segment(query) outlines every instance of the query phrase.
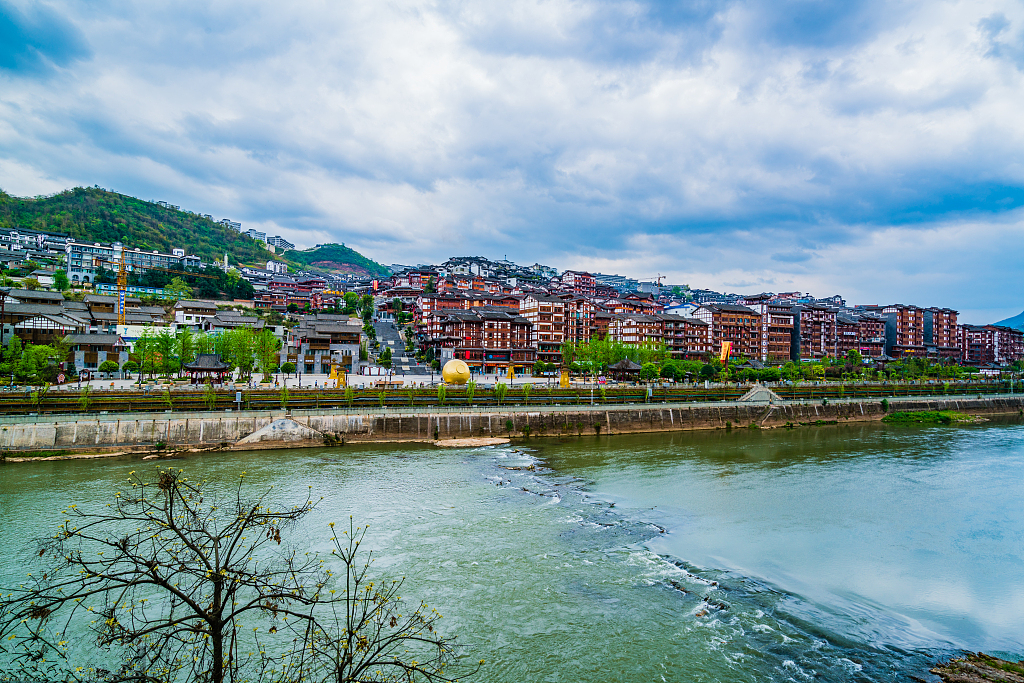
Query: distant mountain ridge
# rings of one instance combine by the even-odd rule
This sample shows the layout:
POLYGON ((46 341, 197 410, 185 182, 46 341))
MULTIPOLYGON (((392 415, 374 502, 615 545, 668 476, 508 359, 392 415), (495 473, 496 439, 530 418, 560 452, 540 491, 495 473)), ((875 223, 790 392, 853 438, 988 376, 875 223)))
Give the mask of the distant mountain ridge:
POLYGON ((1017 315, 994 324, 998 325, 1012 327, 1024 331, 1024 312, 1017 315))
POLYGON ((227 252, 232 263, 262 267, 270 260, 279 260, 297 268, 372 276, 389 273, 383 266, 342 245, 328 244, 317 249, 276 254, 270 252, 263 243, 203 215, 98 188, 75 187, 49 196, 33 198, 14 197, 0 190, 0 228, 17 228, 64 233, 78 240, 108 243, 119 241, 127 246, 169 253, 176 246, 198 256, 205 262, 220 261, 227 252))

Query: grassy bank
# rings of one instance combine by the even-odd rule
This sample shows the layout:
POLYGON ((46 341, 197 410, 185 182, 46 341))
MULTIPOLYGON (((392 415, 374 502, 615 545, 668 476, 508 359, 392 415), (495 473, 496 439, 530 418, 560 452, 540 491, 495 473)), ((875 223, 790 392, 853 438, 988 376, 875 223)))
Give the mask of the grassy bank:
POLYGON ((944 424, 971 423, 979 421, 981 418, 956 411, 947 410, 942 411, 898 412, 893 413, 883 418, 882 422, 893 424, 944 424))

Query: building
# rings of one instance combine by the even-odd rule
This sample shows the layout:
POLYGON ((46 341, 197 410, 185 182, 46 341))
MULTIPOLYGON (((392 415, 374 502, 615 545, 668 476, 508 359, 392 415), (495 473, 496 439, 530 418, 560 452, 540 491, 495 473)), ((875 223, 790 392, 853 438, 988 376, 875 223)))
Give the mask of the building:
POLYGON ((219 221, 219 224, 223 225, 238 232, 242 233, 242 223, 233 221, 231 219, 225 218, 219 221))
POLYGON ((65 269, 71 283, 89 283, 94 282, 97 270, 101 268, 114 272, 118 271, 123 256, 127 272, 144 272, 151 269, 179 271, 190 267, 195 268, 199 267, 201 262, 198 256, 184 254, 179 256, 155 251, 144 251, 138 248, 130 249, 118 242, 107 244, 70 241, 65 245, 65 269))
POLYGON ((712 351, 710 339, 710 325, 702 320, 674 314, 658 314, 657 316, 662 322, 662 341, 670 355, 673 359, 698 360, 705 360, 712 351))
POLYGON ((795 361, 820 359, 826 357, 836 357, 839 353, 837 333, 837 311, 830 307, 813 304, 798 304, 790 307, 794 316, 794 325, 792 338, 791 359, 795 361))
POLYGON ((562 287, 579 295, 591 297, 595 296, 596 286, 596 280, 594 276, 587 272, 569 270, 564 272, 561 277, 561 283, 562 287))
POLYGON ((362 321, 358 318, 341 315, 317 313, 303 316, 298 325, 288 333, 288 360, 296 364, 298 372, 329 374, 332 364, 338 364, 344 371, 351 372, 358 370, 359 349, 362 339, 362 321))
POLYGON ((631 345, 652 344, 661 344, 663 337, 663 321, 660 316, 631 313, 626 314, 617 314, 612 317, 609 324, 608 335, 609 340, 631 345))
POLYGON ((70 358, 74 363, 77 370, 97 370, 102 363, 109 360, 117 363, 120 369, 129 359, 128 344, 119 334, 72 334, 67 337, 70 344, 70 358))
POLYGON ((250 229, 242 233, 257 241, 265 243, 267 242, 267 236, 265 232, 258 231, 254 229, 250 229))
POLYGON ((924 341, 928 356, 939 359, 959 359, 962 355, 958 342, 958 311, 947 308, 929 308, 924 310, 924 341))
POLYGON ((175 322, 180 325, 193 325, 200 326, 207 318, 212 317, 217 314, 218 310, 216 305, 210 302, 189 300, 179 300, 174 307, 175 322))
POLYGON ((537 360, 558 365, 562 363, 561 352, 561 345, 565 339, 565 302, 557 296, 535 293, 529 293, 524 296, 519 312, 531 325, 533 347, 537 350, 537 360))
POLYGON ((958 345, 962 352, 961 359, 963 363, 973 365, 996 364, 1003 365, 1024 359, 1024 331, 1005 326, 991 325, 978 326, 972 325, 963 325, 958 327, 958 345))
POLYGON ((723 342, 731 342, 731 355, 749 358, 760 358, 761 348, 761 316, 755 311, 745 306, 734 304, 723 304, 705 303, 695 310, 694 317, 710 325, 710 344, 713 355, 721 355, 723 342))
POLYGON ((537 352, 532 345, 531 323, 526 318, 506 309, 483 307, 477 307, 470 310, 454 310, 441 314, 438 321, 439 334, 431 338, 428 343, 442 364, 452 358, 464 360, 473 372, 506 374, 511 366, 518 373, 528 371, 537 360, 537 352))
POLYGON ((894 304, 886 306, 874 306, 864 307, 867 311, 885 316, 886 354, 895 358, 912 357, 953 358, 962 356, 962 351, 958 348, 957 311, 944 308, 933 308, 925 309, 917 306, 900 304, 894 304))
POLYGON ((286 263, 275 261, 266 261, 266 271, 271 273, 282 274, 287 274, 288 270, 288 267, 286 263))
POLYGON ((284 238, 279 236, 271 236, 266 239, 267 244, 283 250, 295 250, 295 245, 284 238))
POLYGON ((794 312, 791 306, 777 300, 772 295, 763 294, 742 299, 739 303, 759 313, 761 323, 759 360, 763 363, 785 363, 792 359, 793 336, 796 325, 794 312))
POLYGON ((595 329, 595 314, 597 306, 591 298, 573 294, 563 294, 558 297, 564 300, 565 339, 577 343, 588 342, 593 336, 595 329))

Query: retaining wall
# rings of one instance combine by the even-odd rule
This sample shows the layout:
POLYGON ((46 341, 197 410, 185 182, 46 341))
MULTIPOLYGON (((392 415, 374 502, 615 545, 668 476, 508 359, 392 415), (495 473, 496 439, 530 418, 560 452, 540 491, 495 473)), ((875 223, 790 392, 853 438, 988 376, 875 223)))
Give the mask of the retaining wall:
MULTIPOLYGON (((729 423, 738 428, 755 423, 765 428, 792 423, 876 421, 885 416, 880 400, 819 403, 746 404, 740 403, 662 404, 623 406, 562 406, 538 408, 409 410, 393 409, 354 412, 338 411, 255 411, 228 413, 111 414, 76 418, 72 416, 7 419, 0 428, 0 451, 93 450, 147 448, 162 442, 170 447, 272 448, 323 444, 325 440, 364 441, 429 441, 452 438, 521 435, 526 427, 531 437, 555 436, 569 434, 610 434, 720 428, 729 423), (304 429, 300 440, 295 437, 296 430, 278 430, 289 436, 285 444, 263 436, 242 444, 237 443, 282 418, 316 431, 315 439, 304 429)), ((1016 396, 967 399, 917 398, 890 400, 890 411, 955 410, 973 414, 1013 414, 1024 410, 1024 398, 1016 396)))

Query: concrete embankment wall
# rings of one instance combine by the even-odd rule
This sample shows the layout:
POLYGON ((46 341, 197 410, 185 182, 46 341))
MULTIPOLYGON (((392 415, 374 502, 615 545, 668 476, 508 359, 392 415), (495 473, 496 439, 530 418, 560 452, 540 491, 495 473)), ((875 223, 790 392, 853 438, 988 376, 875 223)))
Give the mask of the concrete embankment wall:
MULTIPOLYGON (((531 437, 577 434, 611 434, 720 428, 729 423, 738 428, 755 424, 764 427, 824 421, 850 422, 880 420, 885 414, 879 401, 836 401, 823 406, 819 403, 747 404, 739 403, 667 404, 616 406, 560 406, 540 408, 472 409, 465 408, 410 412, 391 408, 374 412, 261 411, 146 414, 130 413, 84 416, 8 418, 0 429, 0 451, 87 450, 146 448, 162 443, 170 447, 271 448, 323 444, 325 440, 364 441, 428 441, 467 437, 521 435, 527 426, 531 437)), ((1024 407, 1024 400, 1019 395, 970 399, 915 398, 890 400, 890 411, 955 410, 973 414, 1018 414, 1024 407)))

